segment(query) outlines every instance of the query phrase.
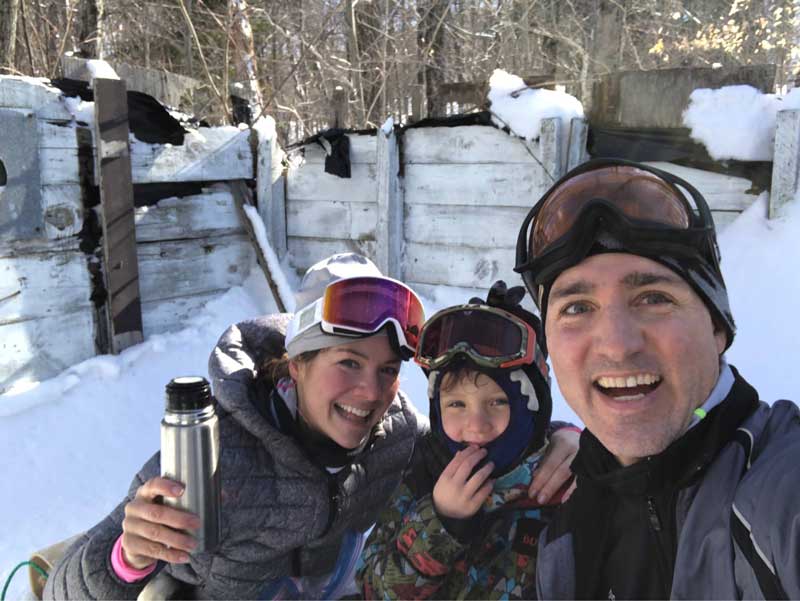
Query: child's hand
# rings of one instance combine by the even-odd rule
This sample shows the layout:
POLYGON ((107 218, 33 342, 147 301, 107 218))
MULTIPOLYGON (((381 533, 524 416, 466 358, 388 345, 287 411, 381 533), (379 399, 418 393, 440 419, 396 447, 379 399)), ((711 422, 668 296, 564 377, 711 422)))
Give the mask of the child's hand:
MULTIPOLYGON (((536 497, 538 502, 543 504, 550 500, 553 495, 561 489, 572 476, 570 465, 578 450, 579 432, 571 428, 563 428, 554 432, 544 457, 534 473, 534 477, 529 489, 529 497, 536 497)), ((561 502, 565 502, 569 497, 575 488, 574 483, 561 498, 561 502)))
POLYGON ((472 446, 457 452, 453 458, 443 471, 436 483, 433 492, 433 498, 435 509, 440 515, 451 518, 462 519, 470 517, 476 514, 485 500, 491 492, 494 481, 488 479, 495 466, 491 461, 470 477, 473 469, 488 453, 482 447, 472 446))

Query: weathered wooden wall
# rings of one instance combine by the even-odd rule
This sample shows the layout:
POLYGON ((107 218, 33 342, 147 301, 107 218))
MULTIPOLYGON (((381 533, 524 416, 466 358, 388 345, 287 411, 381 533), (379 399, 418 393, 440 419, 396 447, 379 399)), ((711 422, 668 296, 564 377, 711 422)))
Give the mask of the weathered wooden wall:
MULTIPOLYGON (((90 127, 77 124, 61 102, 59 91, 30 80, 1 77, 0 82, 0 110, 20 112, 30 123, 30 140, 9 139, 7 132, 0 127, 0 161, 12 166, 22 165, 37 177, 34 191, 26 189, 24 211, 41 216, 38 228, 24 227, 15 210, 0 221, 0 351, 0 393, 26 380, 37 381, 55 375, 67 367, 95 355, 103 343, 102 321, 91 297, 96 288, 91 273, 101 262, 96 252, 86 246, 91 238, 81 234, 87 216, 102 207, 86 208, 87 198, 96 182, 92 177, 93 133, 90 127), (24 152, 27 162, 15 162, 8 157, 24 152)), ((197 195, 160 200, 157 204, 136 209, 135 216, 144 331, 145 335, 175 330, 185 326, 206 302, 245 280, 254 259, 253 247, 243 230, 227 185, 219 182, 197 195)), ((184 146, 130 144, 133 183, 216 181, 254 178, 253 157, 248 132, 225 127, 188 133, 184 146)), ((11 169, 6 186, 0 192, 0 201, 33 180, 11 169)))
POLYGON ((286 175, 286 226, 288 251, 292 254, 295 266, 300 270, 331 254, 348 250, 362 253, 372 257, 375 253, 375 236, 377 213, 376 136, 364 135, 350 135, 351 178, 341 178, 324 171, 325 152, 321 146, 314 144, 304 147, 304 161, 301 165, 289 168, 286 175))

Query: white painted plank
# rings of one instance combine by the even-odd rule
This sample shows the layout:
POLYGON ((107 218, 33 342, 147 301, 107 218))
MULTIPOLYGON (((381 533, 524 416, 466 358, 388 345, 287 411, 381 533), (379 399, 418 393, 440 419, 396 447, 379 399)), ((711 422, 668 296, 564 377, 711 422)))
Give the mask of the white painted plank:
POLYGON ((800 110, 778 111, 776 122, 776 129, 769 213, 770 218, 779 217, 785 213, 786 206, 795 199, 800 179, 800 110))
POLYGON ((43 79, 37 80, 12 76, 0 76, 0 107, 9 108, 26 108, 35 110, 38 117, 68 121, 72 118, 60 100, 61 91, 49 85, 43 79))
POLYGON ((253 165, 252 152, 249 140, 250 130, 239 131, 232 128, 201 128, 198 133, 190 132, 186 134, 184 144, 180 146, 147 144, 137 141, 131 145, 131 158, 133 178, 133 183, 173 182, 188 181, 217 181, 253 178, 253 165))
POLYGON ((0 352, 4 358, 0 365, 0 395, 20 380, 39 381, 53 377, 68 367, 87 359, 95 355, 93 309, 84 308, 70 313, 54 313, 40 318, 0 325, 0 352))
POLYGON ((405 131, 403 135, 403 158, 406 164, 497 163, 503 164, 516 163, 536 163, 531 153, 541 160, 539 142, 528 142, 490 126, 461 126, 452 127, 415 128, 405 131))
MULTIPOLYGON (((77 149, 78 145, 77 133, 78 127, 73 123, 66 124, 40 119, 37 125, 39 132, 39 136, 38 145, 40 149, 44 148, 63 149, 77 149)), ((83 128, 93 135, 91 128, 83 128)))
MULTIPOLYGON (((258 211, 265 226, 269 244, 278 257, 282 258, 286 252, 286 238, 287 234, 286 213, 286 203, 282 161, 284 154, 275 136, 274 121, 257 124, 258 136, 256 174, 256 199, 258 211)), ((272 119, 263 116, 262 119, 272 119)))
POLYGON ((574 118, 571 120, 567 140, 568 149, 567 154, 567 165, 566 169, 569 171, 588 160, 587 142, 589 126, 587 121, 582 118, 574 118))
POLYGON ((338 240, 307 238, 298 238, 291 236, 288 239, 288 248, 291 255, 291 264, 301 275, 309 267, 315 263, 335 253, 348 252, 356 252, 373 259, 375 255, 375 242, 367 240, 338 240))
POLYGON ((345 201, 321 201, 293 200, 288 204, 287 219, 288 236, 317 238, 370 239, 374 240, 375 236, 377 216, 377 205, 370 203, 353 203, 345 201))
POLYGON ((137 253, 139 264, 139 280, 142 303, 224 290, 242 283, 247 276, 254 259, 254 250, 245 235, 233 235, 191 240, 157 242, 137 244, 137 253))
MULTIPOLYGON (((166 182, 205 181, 223 181, 237 179, 253 179, 252 152, 249 145, 249 131, 243 131, 223 141, 213 139, 206 143, 194 143, 187 137, 187 142, 181 146, 147 144, 138 142, 131 145, 131 157, 132 179, 134 184, 166 182)), ((66 183, 79 183, 78 152, 76 147, 41 146, 40 151, 41 172, 43 184, 50 185, 66 183)), ((52 144, 62 144, 69 131, 65 128, 56 128, 68 131, 52 144)))
POLYGON ((376 202, 377 195, 376 172, 374 164, 355 164, 351 166, 352 178, 342 178, 325 172, 320 164, 305 164, 299 167, 289 169, 287 173, 287 203, 296 200, 346 200, 352 202, 376 202))
POLYGON ((80 250, 57 252, 43 252, 0 257, 0 300, 0 324, 67 313, 79 312, 89 309, 92 305, 90 300, 91 286, 85 255, 80 250))
POLYGON ((557 181, 564 174, 568 159, 567 155, 568 150, 561 121, 557 118, 543 119, 541 124, 540 141, 540 151, 541 167, 545 174, 548 187, 557 181))
MULTIPOLYGON (((348 135, 350 142, 350 161, 351 165, 358 164, 376 164, 376 136, 352 134, 348 135)), ((311 164, 324 165, 326 153, 321 145, 314 143, 302 147, 304 154, 304 159, 307 164, 311 164)))
POLYGON ((45 222, 46 236, 50 239, 69 238, 78 234, 82 228, 84 219, 80 185, 76 184, 63 184, 61 185, 46 185, 41 188, 41 204, 45 222))
POLYGON ((430 165, 414 164, 405 166, 404 188, 406 204, 437 204, 509 206, 532 207, 550 186, 550 181, 539 165, 533 164, 522 165, 516 164, 430 165))
POLYGON ((648 162, 647 164, 662 170, 667 171, 685 180, 696 188, 704 197, 712 210, 734 210, 741 211, 749 207, 757 198, 756 194, 747 192, 752 188, 752 182, 745 178, 727 175, 673 164, 666 162, 648 162))
POLYGON ((487 288, 498 279, 504 279, 508 285, 521 284, 521 277, 513 271, 515 256, 514 250, 506 248, 502 249, 487 248, 479 249, 461 246, 427 245, 407 242, 405 250, 405 276, 407 281, 436 285, 445 285, 475 288, 487 288))
POLYGON ((528 211, 528 207, 431 205, 413 204, 406 207, 404 230, 407 242, 465 246, 476 248, 515 248, 517 236, 521 225, 528 211))
POLYGON ((234 234, 244 234, 231 193, 226 189, 216 188, 208 190, 202 194, 178 198, 174 197, 160 200, 156 205, 135 208, 136 237, 138 242, 146 242, 164 240, 202 238, 215 235, 234 234))

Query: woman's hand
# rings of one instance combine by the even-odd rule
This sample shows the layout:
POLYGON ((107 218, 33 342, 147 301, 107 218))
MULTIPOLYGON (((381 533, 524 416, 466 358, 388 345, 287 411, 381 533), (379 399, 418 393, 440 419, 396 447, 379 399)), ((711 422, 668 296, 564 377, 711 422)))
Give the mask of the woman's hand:
POLYGON ((445 468, 434 486, 433 495, 434 507, 440 515, 451 518, 462 519, 470 517, 476 514, 485 500, 491 492, 494 482, 488 479, 494 468, 494 464, 489 462, 470 477, 474 467, 488 454, 485 449, 475 446, 470 446, 465 449, 458 451, 450 462, 445 468))
MULTIPOLYGON (((529 497, 534 498, 541 504, 548 502, 554 494, 558 492, 573 475, 570 469, 570 465, 578 450, 578 444, 580 433, 571 428, 562 428, 553 433, 544 457, 536 469, 532 482, 529 488, 529 497)), ((577 483, 573 482, 562 497, 560 502, 565 502, 575 489, 577 483)))
POLYGON ((196 538, 179 530, 192 530, 200 527, 200 518, 191 513, 156 503, 156 497, 180 497, 184 491, 184 485, 158 476, 146 481, 137 491, 134 500, 125 506, 125 517, 123 521, 122 549, 125 562, 132 568, 143 569, 160 560, 172 563, 188 563, 189 554, 197 545, 196 538))

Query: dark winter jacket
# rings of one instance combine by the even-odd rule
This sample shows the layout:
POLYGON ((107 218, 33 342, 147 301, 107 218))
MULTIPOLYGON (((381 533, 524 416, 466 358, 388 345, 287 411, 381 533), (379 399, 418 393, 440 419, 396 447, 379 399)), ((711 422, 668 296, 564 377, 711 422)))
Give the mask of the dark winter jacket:
POLYGON ((800 414, 795 404, 780 400, 771 407, 758 401, 758 394, 734 369, 735 381, 727 397, 700 422, 659 455, 622 468, 591 433, 584 430, 579 453, 572 465, 578 476, 578 490, 542 534, 537 570, 538 596, 544 599, 602 598, 751 599, 765 598, 755 572, 765 565, 788 598, 800 598, 800 414), (733 542, 737 529, 750 530, 733 542))
POLYGON ((435 510, 432 498, 433 487, 450 457, 443 454, 432 434, 418 442, 411 465, 391 503, 382 513, 367 542, 357 574, 357 579, 366 599, 522 599, 534 597, 537 538, 555 507, 539 507, 527 494, 533 472, 542 454, 533 453, 512 471, 496 480, 493 492, 479 513, 467 520, 444 519, 435 510))
MULTIPOLYGON (((188 585, 182 593, 199 598, 232 599, 256 598, 270 593, 275 583, 287 576, 296 577, 304 585, 322 590, 335 563, 344 536, 365 531, 375 520, 400 481, 401 475, 410 459, 418 429, 425 426, 405 397, 399 393, 374 431, 371 444, 339 473, 331 474, 311 461, 294 439, 278 431, 259 412, 254 403, 265 400, 252 392, 255 367, 266 356, 281 356, 288 315, 275 315, 237 324, 224 333, 210 359, 209 372, 219 405, 222 489, 221 544, 216 551, 193 555, 189 564, 169 564, 164 567, 174 578, 188 585)), ((148 479, 159 474, 159 458, 157 453, 142 469, 133 481, 128 495, 113 512, 72 547, 50 575, 45 591, 45 598, 135 598, 150 578, 128 585, 117 578, 108 561, 114 541, 120 536, 124 505, 132 499, 137 488, 148 479)))

